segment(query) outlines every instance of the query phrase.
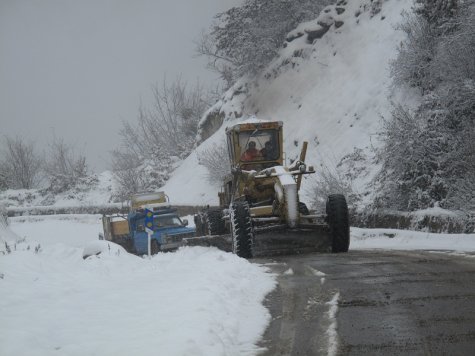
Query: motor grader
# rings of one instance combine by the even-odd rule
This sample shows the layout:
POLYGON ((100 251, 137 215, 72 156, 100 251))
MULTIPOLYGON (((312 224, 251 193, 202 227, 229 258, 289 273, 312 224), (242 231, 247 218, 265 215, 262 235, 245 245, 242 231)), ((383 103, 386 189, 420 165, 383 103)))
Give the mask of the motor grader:
POLYGON ((219 194, 220 207, 207 209, 194 217, 198 238, 187 239, 188 245, 212 245, 225 249, 227 240, 229 244, 229 250, 244 258, 313 252, 348 252, 350 239, 349 232, 348 207, 344 196, 339 194, 331 195, 327 198, 326 214, 318 215, 310 213, 305 203, 300 200, 299 193, 303 176, 315 173, 315 169, 304 162, 308 143, 304 142, 300 157, 288 166, 284 166, 283 139, 283 122, 256 122, 237 124, 226 129, 227 144, 231 166, 231 173, 225 180, 222 190, 219 194))

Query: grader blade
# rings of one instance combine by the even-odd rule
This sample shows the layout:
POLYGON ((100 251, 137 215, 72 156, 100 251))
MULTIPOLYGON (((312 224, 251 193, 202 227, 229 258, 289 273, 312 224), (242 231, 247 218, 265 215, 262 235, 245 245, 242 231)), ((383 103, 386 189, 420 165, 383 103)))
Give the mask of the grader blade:
POLYGON ((253 244, 253 257, 266 257, 284 255, 290 255, 319 252, 324 253, 331 252, 332 248, 332 240, 327 226, 319 225, 313 226, 294 228, 293 229, 286 227, 279 229, 271 229, 267 228, 263 230, 256 229, 253 244))
POLYGON ((226 252, 232 252, 232 238, 230 234, 226 234, 224 235, 210 235, 197 237, 187 238, 183 240, 185 246, 194 246, 211 247, 215 247, 226 252))
MULTIPOLYGON (((329 232, 328 227, 324 225, 309 225, 291 229, 284 225, 272 225, 274 226, 258 227, 254 229, 254 235, 252 247, 252 253, 253 257, 266 257, 312 253, 327 253, 332 251, 332 241, 329 232)), ((226 252, 232 252, 232 237, 229 233, 223 235, 203 236, 199 237, 187 238, 183 240, 185 246, 193 246, 216 247, 226 252)))

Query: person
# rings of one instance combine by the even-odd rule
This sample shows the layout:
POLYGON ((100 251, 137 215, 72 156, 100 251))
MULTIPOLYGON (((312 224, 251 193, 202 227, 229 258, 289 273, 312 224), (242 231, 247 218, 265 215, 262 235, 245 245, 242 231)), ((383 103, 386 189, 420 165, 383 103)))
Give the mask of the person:
POLYGON ((271 141, 267 141, 265 144, 264 148, 260 151, 261 156, 264 157, 265 160, 270 160, 275 159, 275 154, 271 141))
POLYGON ((272 155, 272 143, 269 141, 268 141, 264 144, 264 148, 261 150, 261 154, 264 159, 267 160, 271 159, 272 155))
POLYGON ((241 156, 241 160, 244 161, 252 161, 261 158, 262 156, 260 151, 256 149, 256 142, 252 141, 251 140, 248 144, 248 148, 247 149, 241 156))

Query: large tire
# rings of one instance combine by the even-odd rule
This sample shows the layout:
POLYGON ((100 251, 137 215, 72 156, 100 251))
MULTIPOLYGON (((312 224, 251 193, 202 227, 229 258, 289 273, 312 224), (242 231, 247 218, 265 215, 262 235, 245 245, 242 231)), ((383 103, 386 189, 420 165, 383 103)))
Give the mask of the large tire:
POLYGON ((151 255, 154 255, 160 252, 160 246, 157 240, 156 239, 152 239, 151 242, 151 255))
POLYGON ((350 241, 349 216, 347 203, 345 197, 340 194, 329 195, 326 204, 327 219, 330 229, 330 233, 332 240, 332 252, 335 253, 348 252, 350 241))
POLYGON ((247 202, 234 202, 231 206, 230 213, 231 211, 231 224, 233 244, 233 252, 240 257, 245 258, 252 258, 253 256, 252 250, 253 242, 253 232, 249 206, 247 202))
POLYGON ((221 209, 217 210, 217 209, 213 210, 209 210, 206 214, 206 219, 207 227, 209 235, 222 235, 226 233, 225 221, 224 221, 223 217, 223 213, 221 209))

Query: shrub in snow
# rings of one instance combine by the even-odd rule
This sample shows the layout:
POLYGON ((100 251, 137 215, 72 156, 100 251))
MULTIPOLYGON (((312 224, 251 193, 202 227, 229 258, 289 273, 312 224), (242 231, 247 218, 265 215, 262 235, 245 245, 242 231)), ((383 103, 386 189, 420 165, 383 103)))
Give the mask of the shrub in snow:
POLYGON ((198 160, 199 164, 205 166, 208 172, 207 179, 208 177, 209 182, 220 186, 223 184, 225 177, 231 174, 229 158, 226 143, 223 139, 219 144, 214 144, 210 147, 199 152, 198 155, 198 160))
POLYGON ((316 177, 310 189, 311 205, 318 211, 324 213, 326 209, 326 202, 329 195, 334 194, 344 194, 350 209, 354 210, 360 198, 359 194, 355 192, 353 188, 351 175, 344 171, 341 163, 337 166, 330 167, 326 164, 322 164, 315 175, 316 177))
POLYGON ((430 66, 435 56, 437 38, 435 32, 426 19, 412 15, 405 14, 407 20, 399 27, 407 34, 407 40, 401 44, 397 58, 392 63, 391 70, 391 74, 396 85, 402 85, 407 84, 414 87, 418 87, 425 91, 434 87, 433 78, 430 74, 430 66))
POLYGON ((417 7, 416 8, 416 12, 422 17, 430 21, 435 24, 442 29, 447 20, 452 17, 456 14, 460 4, 460 0, 416 0, 417 7))
POLYGON ((392 119, 384 123, 382 135, 384 143, 378 154, 382 164, 382 169, 376 179, 380 187, 375 206, 407 211, 419 210, 439 205, 444 208, 469 210, 475 208, 475 199, 473 193, 475 189, 475 183, 473 179, 475 172, 475 151, 473 143, 475 138, 475 131, 470 128, 463 132, 445 126, 445 115, 427 117, 426 111, 422 110, 412 114, 399 105, 394 111, 392 119))

